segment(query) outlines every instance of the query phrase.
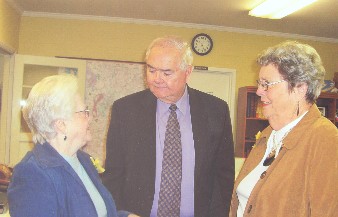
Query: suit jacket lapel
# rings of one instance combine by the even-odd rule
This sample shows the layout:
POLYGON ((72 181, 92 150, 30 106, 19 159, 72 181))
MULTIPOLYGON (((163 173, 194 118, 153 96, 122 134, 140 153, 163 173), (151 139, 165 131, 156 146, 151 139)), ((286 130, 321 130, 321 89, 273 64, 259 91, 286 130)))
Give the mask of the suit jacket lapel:
POLYGON ((146 162, 145 163, 147 170, 142 172, 147 173, 146 178, 146 186, 144 186, 143 196, 144 194, 143 203, 146 203, 146 206, 150 213, 151 208, 154 197, 155 189, 155 185, 156 163, 156 114, 157 100, 155 96, 151 93, 149 89, 148 89, 145 97, 141 98, 140 99, 141 108, 140 113, 141 126, 139 126, 137 130, 140 130, 140 143, 136 145, 143 145, 138 148, 140 153, 138 156, 142 158, 142 162, 146 162))
POLYGON ((151 169, 154 173, 152 177, 155 177, 156 152, 156 114, 157 100, 155 96, 148 90, 148 92, 145 98, 141 99, 140 104, 141 104, 140 117, 140 123, 141 125, 138 130, 142 131, 138 134, 142 137, 142 142, 140 142, 144 145, 142 148, 142 152, 147 153, 149 158, 150 158, 149 165, 149 169, 151 169))
POLYGON ((197 177, 201 176, 200 175, 201 170, 200 172, 201 165, 203 162, 203 156, 207 156, 202 152, 205 152, 205 144, 207 143, 208 135, 208 130, 207 126, 208 120, 207 114, 204 106, 200 99, 198 97, 195 90, 188 87, 189 98, 191 118, 193 135, 195 151, 195 182, 197 177))

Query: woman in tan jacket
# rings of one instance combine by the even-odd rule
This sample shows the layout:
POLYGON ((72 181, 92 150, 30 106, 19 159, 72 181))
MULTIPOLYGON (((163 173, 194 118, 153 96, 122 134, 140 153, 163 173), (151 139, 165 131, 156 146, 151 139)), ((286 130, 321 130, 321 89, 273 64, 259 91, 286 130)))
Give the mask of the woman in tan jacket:
POLYGON ((260 55, 258 62, 261 67, 259 74, 258 87, 257 93, 263 105, 263 114, 268 120, 270 125, 262 132, 236 180, 233 193, 230 213, 231 217, 253 216, 262 217, 280 216, 282 217, 337 216, 338 210, 338 132, 336 126, 322 116, 315 103, 320 93, 325 73, 320 57, 313 47, 295 42, 286 42, 270 48, 260 55))

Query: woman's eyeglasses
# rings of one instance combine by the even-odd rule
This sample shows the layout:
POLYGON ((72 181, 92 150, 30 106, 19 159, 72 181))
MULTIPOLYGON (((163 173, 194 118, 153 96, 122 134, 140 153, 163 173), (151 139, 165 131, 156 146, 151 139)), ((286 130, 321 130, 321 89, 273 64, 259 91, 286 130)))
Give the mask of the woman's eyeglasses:
POLYGON ((82 113, 83 112, 87 118, 88 116, 89 118, 90 113, 90 109, 89 111, 88 107, 87 105, 85 110, 74 112, 77 113, 82 113))
POLYGON ((270 85, 271 86, 284 82, 286 80, 282 80, 273 82, 264 81, 256 80, 258 88, 259 87, 261 86, 265 92, 266 91, 267 91, 270 85))

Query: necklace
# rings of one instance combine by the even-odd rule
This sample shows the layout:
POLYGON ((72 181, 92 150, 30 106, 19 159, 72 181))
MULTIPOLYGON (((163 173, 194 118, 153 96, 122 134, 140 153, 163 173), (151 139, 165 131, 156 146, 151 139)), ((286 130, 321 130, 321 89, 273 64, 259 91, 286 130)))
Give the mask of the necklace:
POLYGON ((274 160, 276 157, 276 155, 278 147, 280 147, 279 152, 283 147, 283 141, 291 130, 294 128, 292 127, 285 133, 279 142, 276 142, 276 132, 273 136, 273 145, 272 149, 269 154, 266 158, 264 162, 263 161, 263 166, 267 166, 271 165, 274 160))

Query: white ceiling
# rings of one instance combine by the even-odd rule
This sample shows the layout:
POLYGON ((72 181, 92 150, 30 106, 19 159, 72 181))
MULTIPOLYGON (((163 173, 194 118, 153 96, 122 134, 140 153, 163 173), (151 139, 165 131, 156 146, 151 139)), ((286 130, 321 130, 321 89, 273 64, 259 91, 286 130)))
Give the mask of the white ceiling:
POLYGON ((333 39, 336 43, 338 39, 338 0, 319 0, 311 5, 291 15, 279 20, 272 20, 252 17, 248 15, 248 11, 263 0, 162 0, 6 0, 13 3, 25 13, 33 14, 32 12, 69 14, 80 15, 86 15, 122 18, 142 19, 156 21, 168 21, 181 23, 209 25, 212 27, 230 27, 251 30, 258 30, 272 32, 292 34, 322 38, 333 39))

